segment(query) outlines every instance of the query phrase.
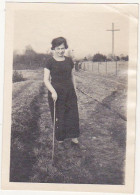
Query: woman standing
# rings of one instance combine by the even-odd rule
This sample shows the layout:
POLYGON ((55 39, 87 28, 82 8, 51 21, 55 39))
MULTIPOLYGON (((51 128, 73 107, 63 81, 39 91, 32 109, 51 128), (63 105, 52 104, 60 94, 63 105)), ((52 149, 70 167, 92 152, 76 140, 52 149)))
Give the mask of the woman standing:
POLYGON ((51 113, 52 120, 53 122, 54 112, 54 100, 56 103, 56 116, 55 135, 56 139, 61 143, 67 138, 71 138, 72 143, 78 144, 78 138, 80 133, 79 128, 79 118, 77 100, 76 91, 76 87, 72 69, 73 69, 74 65, 73 61, 68 57, 64 56, 65 51, 68 47, 66 39, 62 37, 59 37, 52 40, 52 45, 51 49, 53 50, 53 56, 48 59, 46 65, 45 63, 44 72, 44 82, 48 89, 48 100, 51 113))

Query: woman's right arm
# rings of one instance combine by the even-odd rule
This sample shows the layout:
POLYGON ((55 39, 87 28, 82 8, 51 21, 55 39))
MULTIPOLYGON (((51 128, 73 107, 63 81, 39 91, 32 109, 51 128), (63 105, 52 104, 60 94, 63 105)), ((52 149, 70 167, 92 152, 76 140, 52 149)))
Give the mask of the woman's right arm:
POLYGON ((48 90, 52 93, 52 97, 55 102, 57 99, 57 94, 55 90, 51 84, 49 79, 50 77, 50 70, 46 68, 44 68, 44 82, 48 90))

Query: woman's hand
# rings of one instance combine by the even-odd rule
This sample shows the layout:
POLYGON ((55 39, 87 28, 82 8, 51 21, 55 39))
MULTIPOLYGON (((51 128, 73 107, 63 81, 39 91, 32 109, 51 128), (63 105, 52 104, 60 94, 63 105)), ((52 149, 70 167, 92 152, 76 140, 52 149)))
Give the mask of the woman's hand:
POLYGON ((52 95, 53 100, 56 101, 57 99, 57 93, 55 92, 53 92, 52 95))

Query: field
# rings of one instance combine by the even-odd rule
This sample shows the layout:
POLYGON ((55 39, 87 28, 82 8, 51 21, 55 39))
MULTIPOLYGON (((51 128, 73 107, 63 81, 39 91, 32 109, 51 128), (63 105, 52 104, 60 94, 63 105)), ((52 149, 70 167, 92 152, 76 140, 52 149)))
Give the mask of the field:
POLYGON ((52 133, 53 127, 49 110, 47 96, 48 91, 43 83, 43 70, 19 70, 27 80, 13 84, 12 116, 11 139, 11 156, 10 177, 10 181, 17 182, 57 183, 108 184, 124 184, 125 172, 124 173, 125 165, 126 128, 126 109, 127 87, 127 74, 111 75, 106 75, 95 73, 91 71, 85 71, 81 70, 75 73, 77 84, 77 88, 78 106, 80 118, 80 130, 81 134, 79 139, 80 145, 79 146, 72 146, 69 139, 65 140, 64 147, 60 149, 56 139, 55 142, 55 150, 54 161, 53 165, 51 160, 52 150, 52 133))

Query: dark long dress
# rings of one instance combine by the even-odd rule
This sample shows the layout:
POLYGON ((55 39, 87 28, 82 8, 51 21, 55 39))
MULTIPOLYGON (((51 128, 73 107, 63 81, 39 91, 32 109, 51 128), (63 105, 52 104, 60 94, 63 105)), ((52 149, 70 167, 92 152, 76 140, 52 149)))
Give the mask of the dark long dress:
MULTIPOLYGON (((56 90, 58 97, 56 103, 56 121, 55 132, 55 136, 58 141, 62 141, 66 138, 75 138, 79 137, 80 133, 79 126, 79 116, 78 111, 77 98, 72 80, 72 76, 71 75, 72 69, 74 66, 74 64, 71 58, 65 56, 65 60, 63 61, 56 61, 53 57, 49 58, 49 59, 46 64, 45 67, 50 70, 51 79, 51 83, 55 90, 56 90)), ((48 100, 51 113, 52 120, 53 122, 54 110, 54 104, 51 93, 52 92, 48 91, 48 100)))

